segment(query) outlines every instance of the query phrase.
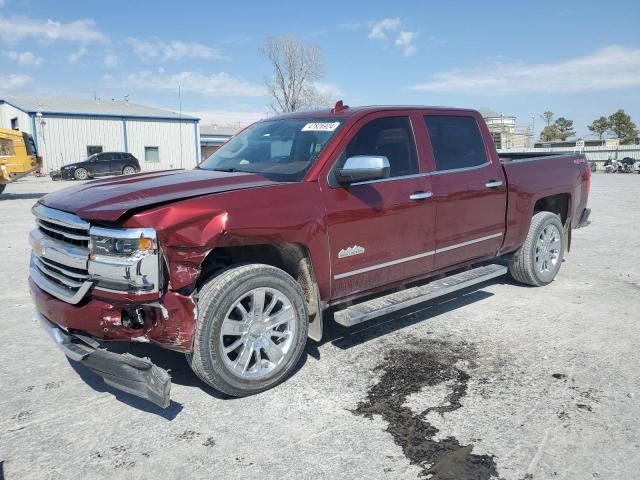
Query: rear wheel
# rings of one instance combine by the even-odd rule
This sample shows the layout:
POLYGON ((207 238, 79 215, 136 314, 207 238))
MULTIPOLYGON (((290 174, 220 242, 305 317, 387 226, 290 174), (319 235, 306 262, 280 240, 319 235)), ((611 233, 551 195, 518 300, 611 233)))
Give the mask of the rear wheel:
POLYGON ((86 180, 89 176, 88 171, 84 168, 81 167, 74 170, 74 178, 77 180, 86 180))
POLYGON ((227 269, 207 282, 201 289, 198 304, 198 318, 193 353, 187 355, 188 362, 196 374, 205 382, 223 393, 234 396, 246 396, 269 389, 283 381, 293 372, 303 352, 307 337, 308 317, 303 293, 297 282, 284 271, 268 265, 250 264, 227 269))
POLYGON ((6 184, 0 184, 0 194, 2 194, 6 187, 6 184))
POLYGON ((136 171, 135 167, 128 165, 123 168, 122 173, 124 175, 128 175, 136 173, 136 171))
POLYGON ((550 212, 538 212, 532 218, 528 234, 521 248, 512 255, 509 264, 509 272, 512 277, 519 282, 534 286, 542 286, 551 283, 557 274, 562 264, 565 245, 565 238, 563 234, 563 226, 559 216, 550 212))

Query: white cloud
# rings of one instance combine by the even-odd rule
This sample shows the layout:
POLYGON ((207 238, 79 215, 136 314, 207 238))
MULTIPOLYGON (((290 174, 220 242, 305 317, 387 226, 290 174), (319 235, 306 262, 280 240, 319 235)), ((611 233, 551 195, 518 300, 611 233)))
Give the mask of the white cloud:
POLYGON ((9 43, 13 43, 26 38, 31 38, 46 43, 61 40, 78 42, 82 43, 99 42, 104 43, 108 41, 108 37, 97 28, 96 23, 93 19, 84 19, 73 21, 67 23, 51 20, 45 20, 19 16, 11 17, 0 16, 0 39, 9 43))
POLYGON ((640 87, 640 49, 621 46, 607 46, 588 55, 554 63, 542 63, 508 62, 503 59, 498 59, 487 65, 478 68, 452 70, 434 74, 430 81, 408 87, 414 90, 427 91, 500 95, 527 92, 559 92, 563 93, 597 91, 634 87, 640 87))
POLYGON ((114 54, 110 53, 104 56, 103 60, 103 64, 107 67, 115 67, 118 65, 119 61, 118 56, 114 54))
POLYGON ((416 32, 408 30, 400 30, 402 27, 402 21, 398 18, 386 18, 372 24, 368 35, 369 39, 376 40, 386 41, 390 39, 389 37, 396 37, 393 41, 394 45, 401 49, 402 55, 406 57, 416 54, 418 50, 413 43, 417 36, 416 32))
POLYGON ((31 76, 22 74, 17 74, 1 75, 0 73, 0 91, 12 91, 17 90, 28 85, 32 83, 33 79, 31 76))
POLYGON ((381 40, 386 39, 387 33, 396 31, 400 27, 401 23, 400 18, 386 18, 382 20, 374 23, 371 28, 369 34, 369 39, 379 39, 381 40))
POLYGON ((224 58, 219 50, 196 42, 185 42, 176 40, 164 41, 158 39, 144 40, 136 38, 129 38, 128 41, 133 48, 134 53, 146 61, 158 60, 160 61, 177 60, 182 58, 219 59, 224 58))
POLYGON ((80 59, 86 55, 88 51, 85 47, 81 47, 76 51, 68 55, 68 61, 70 64, 74 64, 78 62, 80 59))
POLYGON ((417 49, 412 43, 416 36, 416 33, 411 31, 401 31, 395 41, 395 45, 401 48, 405 57, 414 55, 417 51, 417 49))
POLYGON ((339 100, 344 94, 336 85, 328 83, 318 82, 314 82, 313 86, 320 95, 325 98, 332 102, 339 100))
POLYGON ((38 66, 42 64, 43 59, 37 56, 30 51, 20 52, 15 52, 11 51, 9 52, 5 52, 5 56, 21 65, 34 66, 38 66))
MULTIPOLYGON (((174 74, 168 74, 161 68, 158 72, 144 71, 137 72, 126 75, 124 80, 130 88, 161 90, 172 90, 177 91, 179 85, 183 91, 193 92, 208 96, 227 96, 255 97, 267 95, 264 86, 251 84, 243 80, 231 76, 224 72, 206 75, 190 71, 185 71, 174 74)), ((105 80, 112 81, 117 80, 110 77, 105 80)))

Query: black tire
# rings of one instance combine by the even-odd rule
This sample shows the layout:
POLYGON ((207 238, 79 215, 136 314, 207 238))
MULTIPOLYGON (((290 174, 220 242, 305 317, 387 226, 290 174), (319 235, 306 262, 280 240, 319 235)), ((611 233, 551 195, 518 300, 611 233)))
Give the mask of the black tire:
MULTIPOLYGON (((210 279, 200 288, 198 304, 198 315, 193 352, 187 355, 188 363, 199 378, 219 391, 231 396, 241 397, 258 393, 269 389, 282 382, 292 374, 300 359, 306 343, 308 330, 308 315, 303 292, 298 283, 284 271, 268 265, 260 264, 249 264, 228 268, 210 279), (260 378, 244 378, 229 366, 229 354, 222 350, 225 339, 222 335, 222 324, 234 305, 245 295, 257 288, 276 289, 288 299, 295 314, 295 331, 291 336, 290 345, 281 362, 271 374, 260 378)), ((257 358, 251 353, 251 361, 257 358)))
POLYGON ((123 167, 122 172, 123 175, 127 175, 137 173, 137 169, 133 166, 131 165, 127 165, 123 167))
POLYGON ((0 184, 0 194, 2 194, 6 187, 6 184, 0 184))
POLYGON ((565 239, 563 226, 559 216, 550 212, 543 211, 534 214, 531 221, 529 231, 522 246, 511 257, 509 263, 509 273, 515 280, 521 283, 533 286, 543 286, 552 282, 560 269, 563 259, 565 247, 565 239), (555 263, 547 270, 541 269, 537 260, 543 252, 540 251, 538 242, 546 227, 554 226, 559 234, 559 249, 555 263))
POLYGON ((74 178, 77 180, 87 180, 89 177, 89 172, 84 168, 81 167, 74 170, 74 178))

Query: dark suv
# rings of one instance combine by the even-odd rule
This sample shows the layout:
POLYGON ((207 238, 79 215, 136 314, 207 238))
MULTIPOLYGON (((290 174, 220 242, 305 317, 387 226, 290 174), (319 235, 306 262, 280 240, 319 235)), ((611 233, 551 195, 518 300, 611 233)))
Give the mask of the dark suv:
POLYGON ((102 152, 91 155, 84 161, 63 166, 60 171, 53 171, 49 174, 54 180, 61 179, 68 179, 85 180, 92 177, 108 175, 124 175, 136 173, 141 170, 139 162, 132 154, 123 152, 102 152))

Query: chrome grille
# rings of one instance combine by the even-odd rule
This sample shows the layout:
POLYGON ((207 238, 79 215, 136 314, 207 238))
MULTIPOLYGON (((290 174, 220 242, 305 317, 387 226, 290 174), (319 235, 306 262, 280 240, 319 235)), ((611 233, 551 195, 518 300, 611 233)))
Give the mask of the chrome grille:
POLYGON ((81 301, 92 286, 88 271, 89 237, 89 223, 72 214, 56 210, 37 204, 32 210, 36 220, 37 228, 31 232, 30 241, 33 249, 30 269, 31 277, 40 288, 48 293, 69 303, 75 304, 81 301))
POLYGON ((57 210, 51 209, 40 204, 33 207, 32 211, 36 218, 36 222, 40 231, 49 237, 56 240, 76 246, 83 247, 88 249, 90 236, 89 235, 90 224, 84 221, 75 215, 57 210))
POLYGON ((38 218, 36 221, 40 230, 46 235, 52 238, 76 245, 88 248, 89 240, 88 232, 82 229, 72 228, 45 220, 38 218))

